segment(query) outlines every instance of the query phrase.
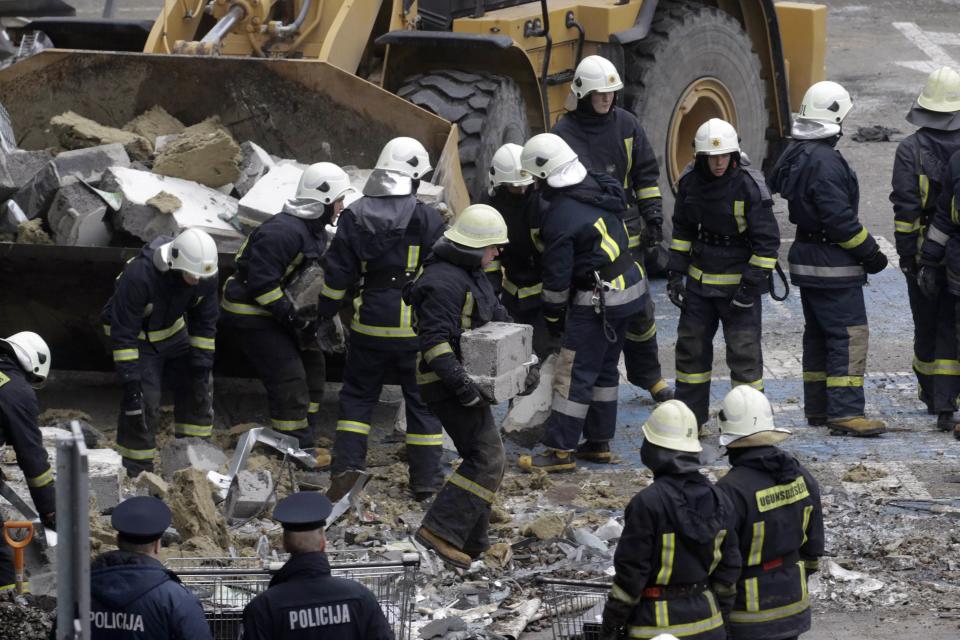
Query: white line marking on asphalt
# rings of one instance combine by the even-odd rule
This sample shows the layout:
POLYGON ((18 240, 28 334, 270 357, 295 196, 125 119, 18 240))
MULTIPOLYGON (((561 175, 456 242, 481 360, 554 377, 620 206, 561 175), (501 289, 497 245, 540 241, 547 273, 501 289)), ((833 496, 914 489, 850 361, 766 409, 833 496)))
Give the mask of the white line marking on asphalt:
MULTIPOLYGON (((960 46, 960 34, 956 33, 942 32, 929 32, 927 34, 932 42, 939 45, 952 46, 960 46)), ((960 0, 957 0, 959 5, 960 4, 960 0)))
POLYGON ((874 236, 881 251, 885 254, 888 259, 887 269, 896 269, 900 268, 895 264, 895 259, 898 255, 895 246, 883 236, 874 236))
POLYGON ((896 64, 920 71, 930 72, 941 66, 949 66, 954 67, 958 66, 957 62, 938 44, 931 39, 930 35, 919 28, 914 22, 896 22, 891 25, 929 57, 929 61, 920 61, 900 62, 896 64))

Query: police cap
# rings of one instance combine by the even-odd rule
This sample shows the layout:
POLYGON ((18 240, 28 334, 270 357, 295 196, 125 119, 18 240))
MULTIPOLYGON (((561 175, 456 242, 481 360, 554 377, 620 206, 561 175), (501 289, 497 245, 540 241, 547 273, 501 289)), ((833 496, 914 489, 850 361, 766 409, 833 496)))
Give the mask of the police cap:
POLYGON ((160 538, 165 530, 170 526, 172 518, 170 509, 158 498, 147 496, 140 496, 127 499, 118 505, 112 513, 111 523, 114 529, 126 540, 135 544, 144 544, 152 542, 160 538))
POLYGON ((324 527, 327 519, 332 510, 332 502, 324 495, 317 492, 297 492, 278 502, 273 512, 273 518, 282 524, 285 530, 294 531, 307 531, 324 527))

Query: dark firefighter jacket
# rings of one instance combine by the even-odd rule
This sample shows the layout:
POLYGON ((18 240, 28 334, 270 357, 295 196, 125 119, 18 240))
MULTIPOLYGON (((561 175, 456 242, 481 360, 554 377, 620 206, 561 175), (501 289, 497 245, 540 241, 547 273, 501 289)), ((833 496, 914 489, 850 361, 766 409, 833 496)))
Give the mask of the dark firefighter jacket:
POLYGON ((365 587, 355 581, 330 576, 330 564, 324 552, 294 555, 271 580, 268 590, 254 598, 244 610, 242 640, 272 640, 291 639, 314 640, 394 640, 394 635, 374 595, 365 587))
POLYGON ((130 260, 116 280, 115 291, 104 307, 101 317, 105 332, 111 338, 115 367, 123 383, 141 379, 138 363, 141 350, 152 349, 160 351, 172 350, 189 341, 191 363, 198 368, 212 368, 214 362, 216 325, 219 313, 217 299, 218 279, 214 277, 200 280, 196 286, 187 285, 180 272, 173 270, 162 272, 154 265, 154 253, 160 245, 170 242, 172 238, 160 236, 143 248, 140 255, 130 260))
POLYGON ((927 231, 926 239, 921 248, 920 263, 927 265, 936 265, 945 259, 948 270, 947 282, 952 294, 960 296, 960 285, 957 281, 960 271, 960 206, 960 151, 956 151, 951 157, 943 175, 943 187, 938 199, 937 208, 933 221, 927 231))
MULTIPOLYGON (((540 252, 535 245, 533 231, 539 232, 539 194, 531 187, 523 194, 511 194, 504 188, 497 189, 492 196, 485 192, 482 202, 496 208, 506 220, 509 242, 502 250, 498 263, 502 266, 502 280, 496 288, 502 297, 507 296, 515 300, 518 308, 539 308, 542 289, 541 260, 540 252)), ((485 271, 490 272, 488 267, 485 271)))
POLYGON ((728 449, 732 470, 717 483, 728 495, 737 513, 739 543, 743 564, 735 605, 730 616, 735 638, 755 638, 759 640, 776 640, 795 637, 810 629, 810 614, 806 572, 817 570, 819 558, 824 552, 824 526, 817 481, 792 456, 775 446, 728 449))
POLYGON ((465 248, 442 237, 434 246, 421 271, 405 293, 405 298, 414 309, 419 342, 417 378, 422 398, 426 401, 435 401, 454 396, 469 379, 461 364, 460 336, 464 330, 480 327, 491 321, 510 321, 510 317, 497 298, 491 285, 480 267, 483 250, 465 248))
MULTIPOLYGON (((921 127, 913 134, 903 139, 898 146, 895 157, 890 198, 894 208, 896 248, 901 257, 917 257, 926 232, 933 220, 944 185, 948 163, 951 156, 960 149, 960 131, 943 131, 921 127)), ((931 231, 934 238, 941 238, 936 232, 931 231)))
POLYGON ((301 271, 312 263, 318 262, 326 246, 327 239, 323 219, 309 220, 300 218, 282 211, 257 227, 241 246, 236 255, 237 272, 225 283, 221 307, 229 314, 229 321, 236 326, 251 329, 272 325, 274 319, 282 323, 294 312, 293 304, 285 292, 285 288, 301 271))
POLYGON ((880 249, 876 242, 858 219, 859 191, 857 176, 834 146, 836 138, 791 142, 775 166, 768 181, 771 190, 789 200, 789 220, 797 226, 796 239, 789 252, 791 281, 797 286, 815 288, 844 288, 861 286, 866 283, 866 273, 861 263, 880 249))
POLYGON ((117 550, 108 552, 96 558, 91 566, 91 639, 96 640, 212 640, 211 632, 198 599, 185 588, 175 574, 167 570, 159 561, 144 554, 117 550))
POLYGON ((667 632, 680 637, 724 637, 720 605, 709 587, 711 583, 736 584, 740 564, 734 512, 728 497, 699 472, 698 454, 677 452, 645 443, 642 452, 643 463, 654 472, 654 482, 634 496, 624 512, 625 527, 614 554, 615 578, 609 597, 635 606, 629 620, 629 637, 650 637, 667 632))
POLYGON ((354 314, 351 326, 351 343, 370 348, 399 351, 416 351, 417 339, 413 328, 411 308, 401 300, 402 287, 416 274, 427 253, 443 232, 444 222, 438 211, 410 196, 362 197, 341 214, 336 235, 322 261, 325 281, 320 297, 320 315, 326 318, 335 314, 348 290, 360 280, 360 292, 354 300, 354 314))
POLYGON ((780 241, 778 225, 772 211, 772 198, 760 173, 748 167, 732 166, 724 176, 714 177, 696 164, 691 164, 680 179, 674 214, 669 270, 687 274, 687 288, 706 297, 732 297, 742 284, 754 295, 760 295, 768 290, 768 277, 776 264, 780 241))
POLYGON ((627 231, 621 216, 625 207, 623 190, 617 182, 605 174, 590 172, 580 184, 560 189, 545 187, 542 194, 545 208, 542 217, 540 235, 545 250, 542 258, 543 278, 542 302, 546 323, 562 323, 568 303, 590 306, 594 284, 594 272, 598 272, 602 280, 611 284, 612 289, 605 294, 607 318, 621 318, 637 314, 642 308, 642 298, 647 292, 647 282, 628 249, 627 231))
POLYGON ((53 475, 38 425, 39 410, 35 392, 28 382, 26 377, 15 357, 0 352, 0 448, 6 443, 11 444, 16 455, 18 465, 22 470, 35 506, 40 516, 55 512, 55 492, 53 475))

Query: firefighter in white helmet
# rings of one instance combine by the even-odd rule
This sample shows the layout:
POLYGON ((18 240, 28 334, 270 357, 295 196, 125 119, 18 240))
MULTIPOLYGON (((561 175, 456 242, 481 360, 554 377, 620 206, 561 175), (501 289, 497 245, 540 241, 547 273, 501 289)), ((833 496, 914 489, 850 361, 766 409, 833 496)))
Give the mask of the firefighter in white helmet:
POLYGON ((804 409, 809 425, 828 426, 832 431, 853 436, 875 436, 886 430, 883 421, 866 419, 863 381, 868 347, 868 324, 862 288, 869 274, 879 273, 887 266, 887 259, 874 238, 860 222, 858 215, 859 187, 856 175, 835 147, 842 133, 842 123, 852 108, 852 101, 848 92, 836 82, 824 81, 812 85, 806 93, 792 129, 793 139, 771 172, 770 189, 788 200, 790 221, 796 225, 796 238, 789 249, 790 281, 799 288, 805 321, 803 345, 804 409))
POLYGON ((174 432, 177 437, 210 437, 213 428, 212 381, 217 320, 218 256, 216 244, 206 232, 190 227, 174 238, 162 236, 144 246, 140 254, 126 264, 116 281, 114 293, 102 311, 101 320, 111 345, 114 365, 125 390, 118 420, 117 447, 128 475, 134 477, 142 471, 153 471, 162 388, 168 383, 174 390, 174 432))
POLYGON ((731 124, 715 117, 702 124, 695 134, 695 158, 680 177, 673 220, 673 235, 670 247, 668 291, 671 301, 681 309, 676 346, 677 399, 684 401, 696 415, 699 426, 707 423, 713 359, 713 337, 722 322, 732 385, 745 384, 762 390, 763 381, 761 296, 768 291, 769 277, 776 264, 780 240, 779 229, 772 210, 772 198, 761 173, 746 165, 740 151, 739 136, 731 124))
MULTIPOLYGON (((593 54, 583 59, 577 67, 570 90, 576 105, 557 122, 552 131, 566 141, 576 153, 581 163, 589 170, 609 174, 625 187, 629 207, 626 216, 630 249, 638 263, 656 273, 661 273, 666 265, 666 253, 662 247, 662 211, 658 162, 641 124, 635 115, 618 103, 618 93, 624 86, 616 67, 605 58, 593 54)), ((647 390, 655 401, 660 402, 673 397, 673 391, 663 378, 659 361, 655 309, 652 297, 648 297, 641 311, 631 319, 623 349, 626 371, 629 382, 647 390)))
POLYGON ((271 428, 295 436, 303 448, 314 447, 325 380, 325 357, 318 342, 317 305, 298 309, 286 292, 287 287, 307 268, 318 263, 330 240, 328 228, 340 213, 344 199, 355 191, 346 172, 334 163, 322 162, 308 166, 301 177, 295 197, 285 203, 281 212, 257 227, 236 254, 237 272, 226 281, 222 303, 225 325, 233 328, 240 339, 241 348, 266 389, 271 428))
POLYGON ((653 472, 654 482, 634 496, 624 512, 624 528, 614 555, 614 581, 603 612, 602 628, 604 640, 614 640, 620 637, 649 638, 662 633, 677 634, 696 640, 727 640, 722 612, 731 605, 741 561, 737 543, 735 511, 728 497, 700 473, 698 423, 692 412, 680 400, 671 400, 657 406, 643 426, 642 462, 653 472), (626 627, 626 636, 620 635, 626 627))
POLYGON ((794 639, 811 628, 811 613, 806 581, 819 567, 819 559, 824 553, 824 525, 818 485, 815 479, 791 454, 775 446, 790 436, 790 431, 775 426, 771 405, 762 392, 741 385, 728 393, 719 412, 720 442, 725 447, 732 468, 717 484, 728 495, 736 513, 735 529, 743 564, 738 581, 737 596, 728 615, 728 638, 735 640, 775 640, 794 639))
MULTIPOLYGON (((934 221, 940 195, 952 190, 947 183, 947 169, 952 155, 960 151, 960 75, 953 68, 941 67, 930 74, 924 87, 905 118, 919 129, 899 142, 894 162, 890 199, 893 205, 896 244, 900 268, 906 277, 908 293, 914 324, 914 354, 913 367, 919 384, 919 396, 931 414, 937 414, 937 427, 944 432, 954 430, 954 414, 960 389, 960 378, 941 363, 958 361, 953 297, 938 295, 946 283, 947 275, 943 265, 946 244, 953 226, 947 215, 938 224, 934 221)), ((954 432, 960 438, 960 429, 954 432)))

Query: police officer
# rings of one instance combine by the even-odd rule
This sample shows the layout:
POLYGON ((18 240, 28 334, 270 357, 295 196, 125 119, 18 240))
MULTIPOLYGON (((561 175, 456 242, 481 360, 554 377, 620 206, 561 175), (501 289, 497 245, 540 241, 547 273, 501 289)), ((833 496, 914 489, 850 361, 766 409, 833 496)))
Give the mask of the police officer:
POLYGON ((328 497, 336 502, 351 489, 359 472, 365 469, 372 414, 388 374, 394 374, 402 388, 407 420, 406 446, 411 491, 418 501, 432 497, 441 486, 440 458, 442 451, 441 423, 429 411, 418 393, 415 371, 417 341, 411 308, 401 300, 401 290, 413 277, 444 228, 443 216, 435 209, 418 201, 416 194, 419 182, 431 169, 429 157, 422 144, 412 138, 400 137, 387 142, 363 190, 363 196, 342 213, 335 238, 323 260, 324 284, 320 298, 320 315, 328 318, 337 312, 348 290, 360 283, 350 329, 350 344, 343 375, 328 497))
MULTIPOLYGON (((503 445, 490 408, 491 401, 464 371, 461 361, 459 337, 464 330, 480 327, 491 321, 511 321, 482 270, 499 255, 499 247, 509 242, 507 225, 500 213, 488 205, 478 204, 464 208, 454 223, 435 244, 421 272, 403 295, 415 312, 419 337, 417 377, 421 395, 451 438, 463 462, 449 478, 424 517, 416 538, 421 544, 433 549, 447 564, 467 569, 472 561, 491 546, 487 534, 492 505, 503 476, 505 460, 503 445)), ((528 378, 528 387, 536 384, 536 375, 528 378)))
POLYGON ((800 290, 805 322, 803 341, 804 411, 811 426, 827 425, 833 431, 852 436, 871 436, 885 432, 883 421, 866 419, 863 383, 868 345, 868 325, 862 289, 868 274, 880 273, 886 266, 887 260, 874 239, 858 220, 859 188, 856 175, 835 147, 842 133, 841 124, 853 106, 849 93, 836 82, 825 81, 814 84, 806 93, 791 131, 793 140, 774 167, 769 186, 789 201, 789 219, 797 226, 796 237, 789 254, 791 280, 800 290))
POLYGON ((789 430, 775 427, 770 403, 763 394, 753 388, 742 386, 733 389, 724 399, 719 417, 721 445, 726 447, 732 469, 718 483, 719 488, 725 491, 733 505, 737 516, 737 534, 743 565, 738 582, 736 601, 728 617, 730 637, 735 640, 781 640, 794 639, 811 628, 811 614, 806 579, 818 569, 819 558, 824 554, 824 527, 818 484, 811 474, 791 455, 775 446, 790 435, 789 430))
POLYGON ((330 576, 330 564, 325 553, 326 541, 324 533, 325 521, 332 511, 331 501, 320 493, 300 492, 281 500, 274 509, 273 518, 283 525, 283 547, 291 557, 271 579, 268 589, 252 600, 244 609, 242 639, 247 640, 269 640, 292 639, 317 640, 393 640, 394 635, 373 593, 356 581, 330 576))
POLYGON ((677 395, 695 414, 700 425, 707 422, 713 354, 713 339, 720 321, 723 326, 732 385, 745 384, 762 390, 762 306, 760 296, 768 290, 769 275, 776 264, 779 246, 779 229, 772 211, 772 198, 761 173, 743 164, 737 131, 727 122, 714 118, 700 126, 695 137, 695 159, 680 178, 675 210, 670 255, 668 291, 671 301, 681 309, 676 347, 677 395))
MULTIPOLYGON (((37 421, 39 412, 35 389, 43 385, 49 373, 51 360, 49 347, 40 336, 31 332, 20 332, 0 341, 0 447, 8 442, 13 446, 17 461, 24 475, 35 507, 45 528, 55 529, 55 492, 54 479, 37 421)), ((0 539, 0 592, 16 588, 12 551, 0 539)))
POLYGON ((557 336, 566 329, 556 367, 552 410, 542 442, 546 450, 519 457, 521 469, 551 472, 572 471, 576 465, 574 456, 606 464, 611 460, 609 442, 615 433, 619 379, 618 364, 630 318, 640 312, 649 294, 643 272, 628 249, 627 232, 622 216, 627 204, 621 185, 604 173, 588 173, 571 148, 556 134, 538 134, 524 145, 521 165, 539 181, 545 206, 541 228, 543 244, 543 311, 548 330, 557 336), (582 434, 586 441, 578 445, 582 434))
POLYGON ((656 407, 642 428, 644 438, 640 459, 654 474, 653 483, 635 495, 626 508, 624 518, 625 526, 614 555, 614 581, 603 612, 602 628, 604 640, 614 640, 625 625, 629 638, 653 638, 664 632, 697 640, 726 640, 723 614, 731 607, 741 560, 738 548, 735 513, 728 497, 700 473, 699 451, 703 451, 698 439, 696 418, 681 401, 671 400, 656 407))
MULTIPOLYGON (((914 354, 913 367, 917 376, 921 398, 931 414, 937 414, 937 427, 947 432, 953 428, 953 414, 957 408, 956 398, 960 390, 960 363, 957 359, 953 301, 947 296, 926 297, 921 291, 916 280, 919 266, 919 248, 928 229, 933 244, 943 239, 931 225, 944 184, 944 175, 950 156, 960 149, 960 74, 948 67, 943 67, 930 74, 923 90, 907 115, 907 120, 920 129, 903 139, 898 146, 893 169, 891 200, 894 209, 896 246, 900 259, 900 267, 906 278, 909 298, 914 322, 914 354)), ((931 265, 930 273, 936 276, 938 288, 945 283, 945 275, 941 265, 931 265)))
POLYGON ((225 325, 237 330, 243 350, 266 388, 272 428, 297 437, 301 447, 313 447, 325 381, 325 360, 318 343, 316 317, 295 308, 284 289, 304 269, 320 260, 329 240, 326 228, 339 215, 344 197, 353 192, 348 175, 338 165, 323 162, 310 165, 301 177, 295 198, 285 203, 281 212, 259 226, 247 239, 236 254, 237 272, 225 282, 222 303, 225 325))
MULTIPOLYGON (((625 216, 629 237, 629 247, 639 265, 644 266, 645 254, 649 256, 648 265, 659 259, 663 237, 661 195, 658 185, 659 171, 656 157, 641 124, 634 114, 616 105, 617 92, 624 87, 616 68, 610 61, 594 54, 583 59, 577 67, 571 87, 572 97, 576 99, 576 108, 563 115, 553 129, 576 153, 581 163, 589 170, 610 175, 624 186, 629 207, 625 216)), ((658 354, 654 304, 651 296, 647 296, 640 312, 631 318, 623 351, 628 381, 647 390, 655 401, 660 402, 673 397, 673 391, 662 377, 658 354)))
POLYGON ((152 471, 163 382, 168 381, 175 392, 174 431, 177 437, 210 437, 213 428, 212 383, 217 316, 218 256, 214 240, 202 230, 191 228, 182 232, 174 239, 162 236, 145 245, 140 254, 127 263, 116 281, 114 294, 105 305, 100 318, 110 339, 114 363, 123 385, 124 393, 118 421, 117 447, 128 475, 134 477, 142 471, 152 471))
POLYGON ((158 640, 172 638, 212 640, 212 635, 198 598, 185 588, 175 574, 165 568, 159 560, 162 534, 171 524, 171 511, 161 500, 146 495, 127 499, 115 508, 111 517, 111 524, 117 532, 117 549, 98 556, 91 565, 91 587, 90 620, 91 638, 95 640, 158 640))

